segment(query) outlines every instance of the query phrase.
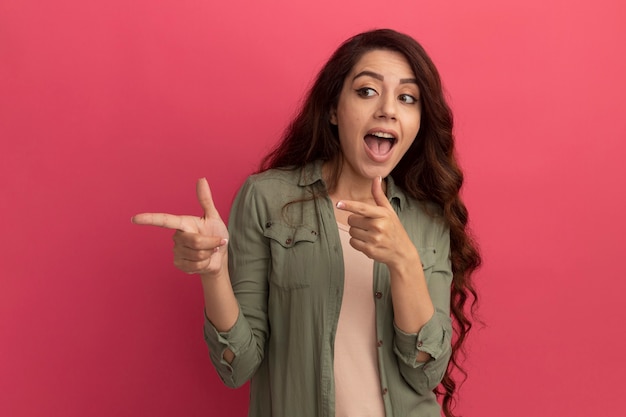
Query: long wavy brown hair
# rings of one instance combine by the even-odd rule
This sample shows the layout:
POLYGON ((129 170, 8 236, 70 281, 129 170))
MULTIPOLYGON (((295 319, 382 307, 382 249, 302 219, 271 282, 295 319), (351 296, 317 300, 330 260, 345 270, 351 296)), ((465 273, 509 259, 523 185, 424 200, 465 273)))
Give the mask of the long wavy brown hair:
POLYGON ((457 382, 453 376, 455 367, 465 379, 467 374, 460 363, 464 355, 464 343, 472 325, 478 297, 472 279, 472 273, 479 267, 481 260, 478 250, 469 230, 467 210, 460 196, 464 177, 455 155, 452 113, 445 99, 439 74, 435 66, 421 45, 409 36, 389 29, 380 29, 359 34, 345 41, 335 52, 319 73, 308 93, 300 111, 289 125, 277 146, 262 160, 260 169, 299 167, 316 160, 328 161, 332 168, 328 186, 332 190, 337 182, 342 159, 341 150, 336 127, 330 123, 331 111, 336 108, 345 78, 363 54, 373 50, 389 50, 399 52, 405 56, 416 77, 422 103, 421 126, 414 142, 391 174, 397 184, 416 200, 433 202, 441 207, 444 218, 450 229, 453 281, 451 289, 451 312, 455 333, 452 344, 452 356, 441 384, 435 391, 442 399, 442 407, 446 417, 454 417, 452 410, 456 399, 457 382))

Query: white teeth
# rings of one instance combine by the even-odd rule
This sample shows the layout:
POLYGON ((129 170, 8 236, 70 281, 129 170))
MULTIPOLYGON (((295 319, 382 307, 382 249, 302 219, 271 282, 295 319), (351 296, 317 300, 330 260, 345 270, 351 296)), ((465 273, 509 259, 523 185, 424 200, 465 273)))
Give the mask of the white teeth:
POLYGON ((390 139, 394 139, 394 136, 391 134, 384 132, 374 132, 370 134, 373 136, 375 136, 381 138, 390 139))

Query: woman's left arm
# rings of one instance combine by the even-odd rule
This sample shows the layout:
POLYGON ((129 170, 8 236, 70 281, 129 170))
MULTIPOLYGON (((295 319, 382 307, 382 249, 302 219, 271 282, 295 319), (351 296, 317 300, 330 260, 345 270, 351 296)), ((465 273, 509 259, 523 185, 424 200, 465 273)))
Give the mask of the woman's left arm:
MULTIPOLYGON (((400 312, 401 307, 393 297, 393 305, 395 317, 395 330, 394 351, 399 359, 400 372, 409 385, 416 391, 421 393, 434 390, 441 381, 447 368, 451 355, 451 349, 452 327, 450 315, 450 291, 452 280, 451 263, 449 257, 450 250, 449 229, 441 225, 438 230, 435 246, 419 249, 422 251, 421 262, 418 267, 419 275, 423 276, 429 297, 434 308, 434 312, 430 319, 422 325, 418 331, 408 331, 399 324, 397 314, 410 313, 407 308, 400 312)), ((393 287, 394 283, 391 281, 393 296, 393 287)))
POLYGON ((377 206, 351 201, 338 202, 338 208, 352 212, 348 222, 350 226, 351 245, 373 259, 386 265, 390 273, 391 294, 394 314, 395 336, 394 350, 399 359, 400 370, 407 383, 418 392, 430 391, 440 383, 447 367, 451 352, 450 288, 452 277, 449 255, 450 251, 449 230, 442 223, 439 228, 435 247, 428 248, 423 260, 383 191, 381 180, 373 180, 372 191, 377 206))

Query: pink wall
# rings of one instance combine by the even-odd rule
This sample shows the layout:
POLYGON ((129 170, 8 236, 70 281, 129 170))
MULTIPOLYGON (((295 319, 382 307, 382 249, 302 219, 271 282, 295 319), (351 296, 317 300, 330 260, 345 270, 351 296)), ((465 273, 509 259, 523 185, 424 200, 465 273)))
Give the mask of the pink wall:
POLYGON ((469 372, 459 409, 465 416, 626 416, 624 389, 626 338, 623 307, 626 271, 626 115, 626 4, 621 0, 573 1, 392 1, 318 0, 302 6, 299 2, 155 0, 58 1, 0 0, 0 260, 0 416, 245 416, 247 392, 224 389, 211 367, 202 338, 202 301, 198 279, 181 274, 172 266, 170 232, 130 225, 130 215, 146 210, 199 214, 194 192, 197 177, 208 177, 224 217, 238 185, 277 138, 315 72, 339 42, 360 30, 387 26, 408 32, 423 42, 442 72, 456 114, 459 150, 467 175, 466 197, 486 263, 477 278, 482 296, 481 314, 487 325, 471 338, 469 372))

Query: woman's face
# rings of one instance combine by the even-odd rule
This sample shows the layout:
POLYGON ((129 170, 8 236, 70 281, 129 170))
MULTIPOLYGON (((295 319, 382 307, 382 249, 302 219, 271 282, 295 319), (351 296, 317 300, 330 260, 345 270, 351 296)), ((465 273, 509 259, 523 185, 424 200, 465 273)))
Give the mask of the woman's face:
POLYGON ((364 54, 356 63, 344 81, 336 109, 331 114, 331 122, 338 127, 339 139, 344 158, 342 176, 347 175, 362 179, 372 179, 378 176, 386 177, 399 162, 413 142, 419 130, 421 114, 420 92, 413 72, 404 56, 397 52, 385 50, 374 50, 364 54))

